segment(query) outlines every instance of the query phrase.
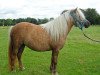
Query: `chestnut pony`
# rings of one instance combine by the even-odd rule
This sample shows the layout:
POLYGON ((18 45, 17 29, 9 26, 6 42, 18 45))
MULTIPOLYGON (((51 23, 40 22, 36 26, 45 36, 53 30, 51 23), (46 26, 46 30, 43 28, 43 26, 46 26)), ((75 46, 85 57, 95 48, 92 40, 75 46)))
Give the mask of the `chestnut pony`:
POLYGON ((89 22, 85 17, 81 10, 77 8, 73 10, 68 10, 68 11, 62 14, 57 18, 45 24, 40 25, 36 25, 31 23, 26 22, 22 22, 17 24, 13 27, 11 29, 10 34, 9 49, 8 53, 9 59, 9 67, 11 71, 15 70, 15 63, 16 57, 17 57, 19 65, 19 69, 22 70, 24 69, 21 59, 21 56, 24 50, 25 46, 26 46, 33 50, 42 52, 47 51, 52 51, 52 53, 50 69, 52 73, 52 75, 57 75, 56 67, 57 63, 58 53, 59 55, 59 50, 63 48, 64 44, 68 34, 70 31, 73 25, 77 25, 80 29, 81 26, 81 28, 85 27, 86 28, 88 27, 90 23, 89 22))

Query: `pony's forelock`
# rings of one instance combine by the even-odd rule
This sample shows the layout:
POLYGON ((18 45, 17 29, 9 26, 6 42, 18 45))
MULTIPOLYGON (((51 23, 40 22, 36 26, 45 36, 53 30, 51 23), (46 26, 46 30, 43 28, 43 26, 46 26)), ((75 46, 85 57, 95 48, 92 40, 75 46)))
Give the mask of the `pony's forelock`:
POLYGON ((82 9, 77 8, 77 11, 82 18, 85 19, 85 17, 82 11, 80 10, 82 9))

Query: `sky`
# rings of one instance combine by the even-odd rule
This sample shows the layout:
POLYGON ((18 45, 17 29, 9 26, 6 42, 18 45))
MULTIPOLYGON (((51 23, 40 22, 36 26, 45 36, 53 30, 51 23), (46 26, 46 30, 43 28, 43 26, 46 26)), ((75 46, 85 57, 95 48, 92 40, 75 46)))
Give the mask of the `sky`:
POLYGON ((68 10, 78 8, 76 7, 84 9, 91 8, 95 8, 100 15, 100 0, 0 0, 0 19, 5 18, 5 19, 10 18, 24 18, 28 17, 37 18, 49 18, 54 17, 54 18, 60 15, 61 12, 66 9, 68 10))

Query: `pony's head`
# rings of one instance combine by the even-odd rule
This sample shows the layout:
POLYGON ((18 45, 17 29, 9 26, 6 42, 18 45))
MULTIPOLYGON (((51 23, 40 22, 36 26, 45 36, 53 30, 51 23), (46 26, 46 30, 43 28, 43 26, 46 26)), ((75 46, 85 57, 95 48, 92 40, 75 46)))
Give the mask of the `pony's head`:
POLYGON ((84 27, 87 28, 90 26, 90 22, 86 19, 84 15, 80 9, 76 8, 76 9, 70 11, 70 14, 73 19, 74 24, 81 29, 84 27))

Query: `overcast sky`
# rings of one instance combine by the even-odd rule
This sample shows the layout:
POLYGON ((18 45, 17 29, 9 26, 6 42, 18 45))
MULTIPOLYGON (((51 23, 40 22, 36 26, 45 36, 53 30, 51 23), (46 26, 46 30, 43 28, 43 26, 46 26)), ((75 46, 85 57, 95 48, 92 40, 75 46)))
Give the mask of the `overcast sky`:
POLYGON ((99 14, 100 12, 100 0, 0 0, 0 19, 3 18, 23 18, 30 17, 39 18, 43 18, 47 17, 48 18, 53 17, 57 17, 63 10, 68 9, 73 9, 77 7, 80 8, 84 9, 91 8, 95 8, 99 14))

